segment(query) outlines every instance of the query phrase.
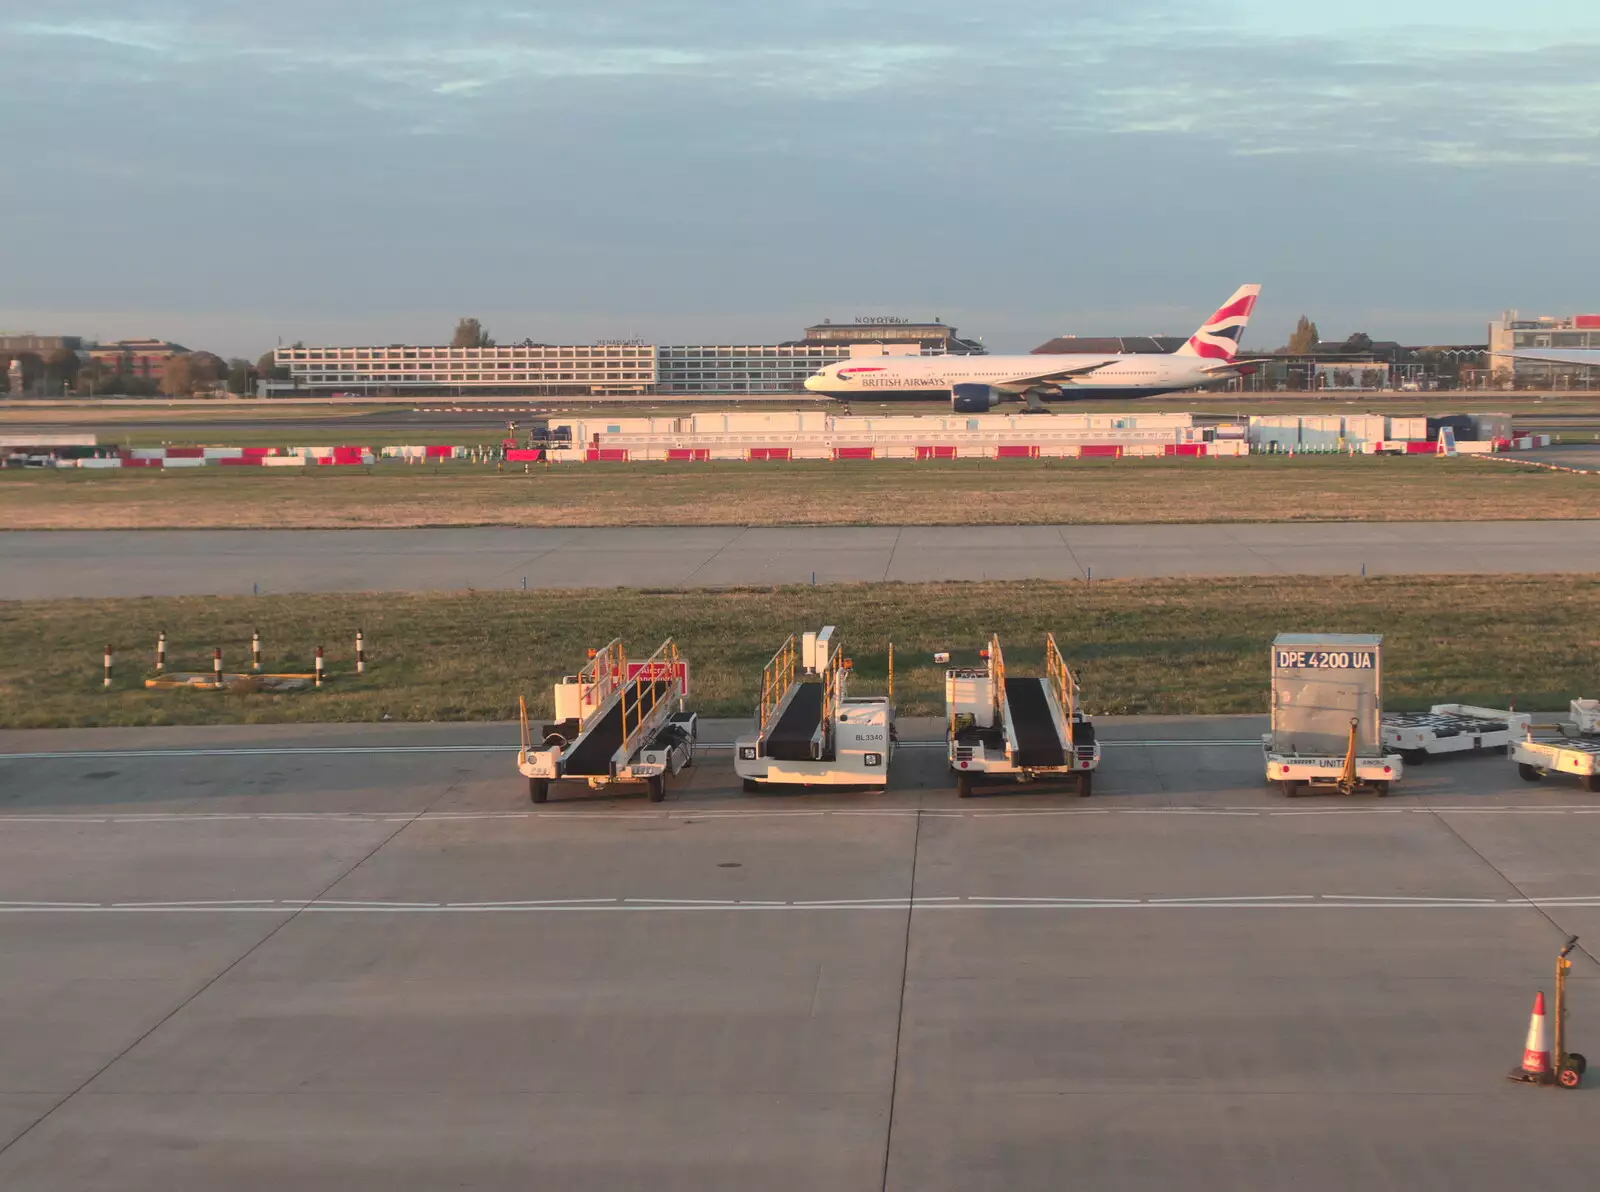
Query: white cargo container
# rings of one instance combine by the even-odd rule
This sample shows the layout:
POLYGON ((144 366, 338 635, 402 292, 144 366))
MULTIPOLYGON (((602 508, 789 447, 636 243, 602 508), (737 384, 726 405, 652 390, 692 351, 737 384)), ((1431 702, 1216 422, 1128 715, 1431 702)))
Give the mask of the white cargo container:
POLYGON ((1386 751, 1382 733, 1381 680, 1381 635, 1341 634, 1279 634, 1271 649, 1271 731, 1262 737, 1266 779, 1291 797, 1308 788, 1351 793, 1363 787, 1384 796, 1402 775, 1402 757, 1386 751))
POLYGON ((1427 419, 1423 417, 1390 417, 1388 432, 1384 437, 1390 440, 1407 441, 1423 441, 1427 439, 1427 419))

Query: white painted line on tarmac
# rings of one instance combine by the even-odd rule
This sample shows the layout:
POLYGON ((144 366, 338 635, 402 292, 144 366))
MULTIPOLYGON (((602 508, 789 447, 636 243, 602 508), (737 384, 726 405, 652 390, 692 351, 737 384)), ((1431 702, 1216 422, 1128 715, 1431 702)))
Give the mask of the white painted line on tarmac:
MULTIPOLYGON (((318 757, 449 754, 515 754, 519 747, 516 743, 503 744, 461 744, 370 746, 325 746, 291 745, 279 746, 118 749, 0 753, 0 761, 78 761, 293 756, 318 757)), ((1235 747, 1261 748, 1261 740, 1161 739, 1100 740, 1104 748, 1235 747)), ((947 743, 941 739, 897 742, 897 749, 926 750, 944 750, 947 743)), ((696 750, 725 751, 734 748, 734 742, 703 742, 696 743, 696 750)))
POLYGON ((991 912, 1005 910, 1076 912, 1119 910, 1441 910, 1560 909, 1600 907, 1600 896, 1539 899, 1482 899, 1341 895, 1249 895, 1148 899, 1094 899, 978 896, 961 898, 955 896, 813 901, 682 899, 619 899, 543 900, 470 903, 337 900, 258 902, 211 901, 87 903, 0 903, 0 914, 283 914, 293 912, 336 914, 432 914, 606 912, 660 913, 902 910, 991 912))

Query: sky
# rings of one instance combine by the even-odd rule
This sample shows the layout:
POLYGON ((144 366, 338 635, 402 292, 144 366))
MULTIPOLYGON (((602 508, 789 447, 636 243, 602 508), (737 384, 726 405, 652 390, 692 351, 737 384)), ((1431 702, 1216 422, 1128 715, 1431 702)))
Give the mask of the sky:
POLYGON ((0 331, 171 338, 193 347, 253 357, 278 343, 446 342, 458 316, 477 315, 500 341, 580 342, 637 335, 655 343, 777 342, 824 318, 941 317, 997 350, 1025 350, 1056 334, 1188 334, 1241 282, 1265 286, 1246 344, 1278 347, 1303 313, 1331 340, 1359 331, 1413 343, 1478 341, 1503 308, 1534 314, 1600 310, 1600 11, 1594 0, 1340 0, 1118 0, 917 0, 585 0, 585 4, 500 0, 0 0, 0 110, 14 116, 0 188, 0 331))

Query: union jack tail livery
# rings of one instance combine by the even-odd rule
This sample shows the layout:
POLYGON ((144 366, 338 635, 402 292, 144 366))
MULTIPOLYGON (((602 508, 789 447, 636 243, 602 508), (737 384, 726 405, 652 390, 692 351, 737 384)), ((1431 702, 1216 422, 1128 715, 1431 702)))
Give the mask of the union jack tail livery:
POLYGON ((1229 300, 1177 351, 1176 355, 1196 357, 1223 362, 1233 361, 1238 352, 1240 340, 1255 305, 1261 289, 1260 285, 1247 285, 1239 288, 1229 300))

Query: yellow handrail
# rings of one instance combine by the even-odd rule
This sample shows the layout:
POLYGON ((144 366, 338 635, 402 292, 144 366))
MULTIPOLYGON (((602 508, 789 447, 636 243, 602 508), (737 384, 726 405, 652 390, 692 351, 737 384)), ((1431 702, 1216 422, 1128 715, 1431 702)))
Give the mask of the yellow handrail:
POLYGON ((1046 669, 1047 677, 1055 688, 1059 705, 1062 711, 1064 736, 1071 743, 1075 709, 1076 684, 1071 672, 1060 652, 1053 634, 1047 634, 1046 659, 1046 669))
POLYGON ((636 745, 636 739, 651 720, 663 702, 675 700, 682 692, 682 673, 675 641, 669 637, 634 673, 634 696, 631 710, 625 693, 622 702, 622 752, 631 755, 636 745))
POLYGON ((526 701, 524 697, 519 697, 519 709, 521 753, 525 756, 531 748, 532 743, 526 701))
POLYGON ((843 664, 842 644, 834 647, 821 673, 823 689, 823 698, 821 720, 825 732, 831 733, 831 728, 838 703, 842 697, 841 687, 846 670, 843 664))
POLYGON ((579 672, 578 679, 580 690, 579 715, 580 729, 586 728, 589 717, 603 705, 621 682, 626 670, 625 652, 621 638, 616 638, 596 652, 579 672))
POLYGON ((795 664, 795 639, 792 633, 764 668, 761 697, 758 709, 759 733, 765 734, 778 705, 794 682, 795 664))
POLYGON ((989 645, 989 666, 991 678, 991 692, 993 704, 993 723, 997 726, 1003 722, 1003 713, 1005 698, 1005 665, 998 635, 992 635, 989 645))

